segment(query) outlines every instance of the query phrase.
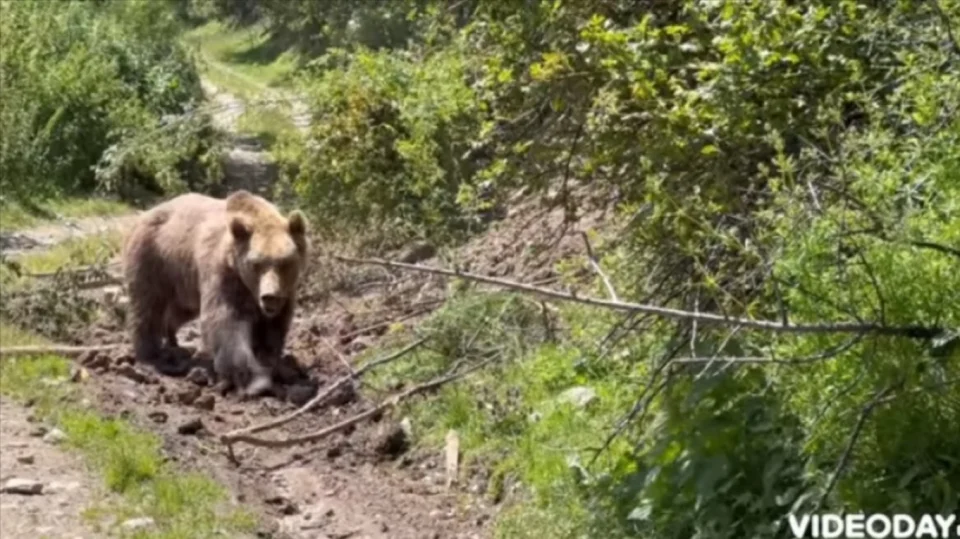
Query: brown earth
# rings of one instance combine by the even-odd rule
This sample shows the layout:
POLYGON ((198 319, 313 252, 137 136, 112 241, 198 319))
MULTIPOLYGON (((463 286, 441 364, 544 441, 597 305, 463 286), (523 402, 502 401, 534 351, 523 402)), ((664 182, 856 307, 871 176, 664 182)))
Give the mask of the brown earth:
MULTIPOLYGON (((170 457, 186 468, 202 469, 230 487, 239 501, 260 508, 271 528, 263 533, 271 537, 466 538, 490 536, 489 526, 499 508, 485 498, 487 471, 480 469, 463 471, 456 486, 446 488, 442 448, 418 448, 403 454, 392 454, 384 439, 397 431, 400 418, 387 413, 312 444, 283 449, 257 448, 238 443, 234 451, 239 464, 232 462, 217 435, 271 419, 296 409, 296 405, 271 398, 242 402, 232 394, 221 396, 203 380, 166 378, 131 362, 125 352, 105 355, 89 354, 78 359, 90 369, 101 396, 101 407, 107 414, 121 414, 139 425, 163 435, 170 457)), ((441 278, 419 274, 401 274, 378 268, 349 268, 318 256, 303 289, 304 297, 287 348, 310 378, 322 388, 347 373, 360 351, 383 344, 389 326, 413 326, 443 304, 446 287, 441 278)), ((603 209, 592 209, 577 223, 564 225, 562 209, 547 211, 534 201, 519 203, 486 234, 458 250, 458 265, 473 272, 531 282, 554 280, 553 263, 583 252, 580 230, 599 225, 604 219, 603 209)), ((329 403, 276 430, 262 433, 265 438, 279 438, 316 431, 375 406, 378 397, 348 390, 329 403)), ((82 341, 92 344, 126 341, 122 331, 106 321, 92 328, 82 341)), ((198 331, 193 323, 181 331, 180 341, 188 347, 196 341, 198 331)), ((433 258, 418 262, 427 265, 446 265, 433 258)), ((400 258, 402 254, 386 253, 385 258, 400 258)))
MULTIPOLYGON (((485 497, 487 474, 483 469, 463 470, 456 485, 445 487, 444 448, 415 448, 404 453, 385 441, 395 437, 400 419, 387 412, 312 444, 282 449, 257 448, 237 443, 234 462, 217 436, 234 429, 261 423, 296 409, 296 405, 270 398, 243 402, 233 395, 222 396, 199 379, 162 377, 130 361, 127 351, 110 354, 88 354, 77 359, 88 369, 103 413, 119 415, 162 436, 168 456, 185 469, 200 469, 229 487, 238 501, 261 512, 265 526, 260 537, 325 538, 478 538, 491 536, 490 526, 500 508, 485 497)), ((313 259, 287 349, 320 388, 353 369, 358 354, 397 334, 397 326, 412 327, 443 304, 447 288, 444 278, 369 267, 348 267, 319 254, 313 259)), ((543 284, 556 281, 555 262, 584 253, 580 232, 606 225, 610 198, 601 198, 583 209, 577 222, 566 222, 563 210, 546 206, 529 196, 511 202, 502 219, 491 224, 489 231, 454 252, 455 261, 439 259, 432 249, 418 249, 427 259, 396 252, 376 253, 386 259, 400 258, 426 265, 457 266, 475 273, 543 284)), ((378 396, 352 390, 274 431, 260 433, 267 439, 313 432, 375 406, 378 396)), ((127 337, 116 322, 103 320, 76 339, 86 344, 123 343, 127 337)), ((197 339, 196 324, 181 329, 180 342, 188 346, 197 339)), ((322 245, 316 252, 337 252, 340 246, 322 245)), ((576 196, 582 202, 588 199, 583 191, 576 196)))

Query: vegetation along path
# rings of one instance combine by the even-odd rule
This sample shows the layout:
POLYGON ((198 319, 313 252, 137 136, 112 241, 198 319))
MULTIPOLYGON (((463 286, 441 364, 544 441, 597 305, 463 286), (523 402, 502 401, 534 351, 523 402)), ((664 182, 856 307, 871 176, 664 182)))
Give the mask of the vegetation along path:
MULTIPOLYGON (((838 2, 554 1, 514 4, 491 0, 393 2, 165 0, 146 2, 0 2, 0 134, 0 413, 0 504, 3 536, 134 537, 451 538, 772 539, 788 536, 787 514, 876 512, 956 514, 960 508, 956 433, 960 431, 960 184, 956 180, 960 158, 960 2, 838 2), (165 377, 132 360, 126 340, 126 301, 115 264, 120 240, 139 210, 188 190, 220 196, 242 187, 308 215, 311 246, 283 363, 304 375, 281 396, 245 400, 217 391, 205 370, 165 377)), ((180 330, 178 353, 189 354, 199 335, 195 322, 180 330)))

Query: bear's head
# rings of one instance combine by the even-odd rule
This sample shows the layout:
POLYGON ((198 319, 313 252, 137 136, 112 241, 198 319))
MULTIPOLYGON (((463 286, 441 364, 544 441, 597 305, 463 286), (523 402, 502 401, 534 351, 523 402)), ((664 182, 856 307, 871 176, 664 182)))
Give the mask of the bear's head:
POLYGON ((294 299, 299 278, 307 257, 307 225, 305 217, 299 210, 294 210, 286 216, 282 215, 275 206, 263 198, 242 190, 232 193, 226 200, 229 228, 233 246, 233 265, 245 285, 254 295, 263 314, 269 318, 276 316, 294 299))

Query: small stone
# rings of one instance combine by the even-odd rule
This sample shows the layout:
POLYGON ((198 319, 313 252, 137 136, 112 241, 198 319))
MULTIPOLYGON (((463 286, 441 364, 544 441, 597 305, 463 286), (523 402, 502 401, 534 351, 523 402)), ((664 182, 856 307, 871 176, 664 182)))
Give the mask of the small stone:
POLYGON ((32 455, 23 455, 17 457, 17 461, 21 464, 28 465, 32 465, 35 461, 35 457, 32 455))
POLYGON ((186 380, 199 386, 205 386, 209 385, 210 381, 207 371, 201 367, 193 367, 186 376, 186 380))
POLYGON ((404 429, 398 423, 384 423, 377 432, 374 448, 377 453, 392 457, 396 457, 405 452, 409 445, 404 429))
POLYGON ((148 417, 153 421, 157 423, 166 423, 169 417, 167 413, 163 411, 153 411, 148 414, 148 417))
POLYGON ((287 389, 286 395, 288 402, 296 406, 302 406, 305 404, 315 396, 317 392, 317 386, 313 384, 303 383, 290 385, 287 389))
POLYGON ((151 527, 154 525, 154 520, 149 517, 142 517, 126 520, 120 526, 128 530, 136 530, 151 527))
POLYGON ((81 356, 80 360, 80 364, 90 369, 103 369, 109 366, 110 362, 110 358, 107 356, 94 351, 90 351, 81 356))
POLYGON ((116 357, 114 363, 117 367, 124 365, 131 365, 131 366, 135 364, 135 359, 131 355, 125 354, 116 357))
POLYGON ((120 375, 125 377, 139 384, 147 384, 151 379, 145 374, 136 369, 133 365, 127 364, 123 364, 116 369, 116 372, 120 375))
POLYGON ((201 418, 194 418, 183 423, 177 427, 178 433, 182 435, 192 435, 196 434, 204 428, 201 418))
POLYGON ((34 437, 41 437, 45 435, 49 430, 45 425, 39 425, 33 429, 29 432, 29 436, 34 437))
POLYGON ((405 417, 401 419, 399 426, 403 430, 406 438, 412 438, 413 436, 412 423, 409 417, 405 417))
POLYGON ((60 429, 54 428, 42 436, 43 441, 52 444, 58 444, 66 440, 66 434, 61 431, 60 429))
POLYGON ((585 386, 576 386, 568 389, 559 396, 559 400, 563 402, 567 402, 578 408, 584 408, 597 398, 596 391, 592 388, 585 386))
POLYGON ((89 372, 84 367, 80 366, 75 366, 71 368, 70 378, 70 382, 77 383, 85 381, 90 377, 89 372))
POLYGON ((199 398, 201 394, 201 390, 195 387, 191 387, 179 393, 177 397, 180 403, 184 405, 191 405, 199 398))
POLYGON ((39 495, 43 493, 44 485, 42 482, 36 480, 24 478, 11 478, 4 483, 2 488, 0 488, 0 492, 24 495, 39 495))
POLYGON ((194 406, 203 410, 211 411, 214 410, 216 400, 214 394, 205 394, 196 399, 193 404, 194 406))
POLYGON ((80 483, 75 481, 67 482, 54 481, 47 486, 46 491, 51 493, 60 492, 69 492, 74 491, 80 488, 80 483))

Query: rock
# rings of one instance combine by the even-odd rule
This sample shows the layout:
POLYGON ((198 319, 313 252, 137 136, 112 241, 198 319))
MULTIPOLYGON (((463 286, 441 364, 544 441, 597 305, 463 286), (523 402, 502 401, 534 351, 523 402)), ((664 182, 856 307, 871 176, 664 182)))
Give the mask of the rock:
POLYGON ((196 434, 204 428, 203 421, 199 418, 195 418, 185 422, 181 424, 177 427, 177 432, 182 435, 192 435, 196 434))
POLYGON ((80 364, 90 369, 97 370, 107 368, 110 364, 110 357, 94 351, 90 351, 81 356, 80 360, 80 364))
POLYGON ((267 504, 279 507, 281 513, 288 516, 298 514, 299 512, 299 507, 285 496, 278 494, 264 500, 267 504))
POLYGON ((201 394, 201 389, 194 387, 192 387, 178 393, 177 398, 180 403, 184 405, 191 405, 199 398, 201 394))
POLYGON ((210 385, 210 378, 206 369, 199 367, 194 367, 187 373, 186 380, 199 386, 206 386, 210 385))
POLYGON ((89 378, 89 371, 82 366, 72 366, 70 374, 70 382, 77 383, 85 381, 89 378))
POLYGON ((133 356, 126 354, 117 356, 114 360, 114 364, 118 367, 124 365, 135 365, 135 360, 133 356))
POLYGON ((45 435, 49 430, 46 426, 40 425, 33 429, 29 432, 29 436, 34 437, 41 437, 45 435))
POLYGON ((397 261, 404 263, 413 264, 432 258, 436 253, 436 248, 431 244, 427 242, 418 242, 408 247, 398 258, 397 261))
POLYGON ((194 406, 203 410, 211 411, 214 410, 215 406, 216 399, 214 395, 208 393, 201 396, 195 400, 193 404, 194 406))
POLYGON ((18 457, 17 456, 17 461, 21 464, 28 465, 32 465, 35 461, 35 457, 32 455, 23 455, 18 457))
POLYGON ((593 388, 585 386, 576 386, 568 389, 559 396, 559 401, 569 403, 578 408, 584 408, 596 399, 596 392, 593 388))
POLYGON ((60 492, 69 492, 74 491, 80 488, 80 483, 75 481, 67 482, 54 481, 49 484, 45 490, 45 492, 53 493, 60 492))
POLYGON ((148 414, 148 417, 153 421, 157 423, 166 423, 169 417, 167 413, 163 411, 153 411, 148 414))
POLYGON ((117 368, 116 371, 119 375, 123 376, 139 384, 144 384, 149 383, 150 377, 136 369, 137 368, 132 365, 125 363, 117 368))
POLYGON ((406 451, 409 446, 409 441, 404 430, 398 423, 389 422, 383 424, 378 430, 374 444, 374 450, 379 454, 391 457, 396 457, 406 451))
POLYGON ((412 423, 409 417, 405 417, 401 419, 399 424, 400 428, 404 431, 405 436, 409 439, 413 437, 412 423))
POLYGON ((43 441, 52 444, 58 444, 66 440, 66 434, 58 428, 54 428, 42 436, 43 441))
POLYGON ((141 517, 124 521, 121 525, 124 529, 131 530, 138 530, 154 526, 154 520, 149 517, 141 517))
POLYGON ((0 492, 24 495, 39 495, 43 493, 44 485, 42 482, 36 480, 24 478, 11 478, 6 481, 0 489, 0 492))

